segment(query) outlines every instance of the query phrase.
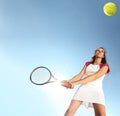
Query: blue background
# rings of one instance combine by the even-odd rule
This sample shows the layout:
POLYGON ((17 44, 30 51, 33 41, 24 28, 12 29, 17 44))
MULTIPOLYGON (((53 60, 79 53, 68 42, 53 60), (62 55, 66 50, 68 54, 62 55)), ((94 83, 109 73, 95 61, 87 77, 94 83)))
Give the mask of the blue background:
MULTIPOLYGON (((36 86, 31 83, 29 79, 29 76, 33 68, 42 65, 48 67, 57 78, 62 79, 68 79, 78 73, 82 68, 85 62, 90 60, 94 53, 95 49, 102 46, 106 49, 107 54, 107 59, 111 70, 110 74, 106 76, 103 83, 105 92, 106 102, 107 116, 117 116, 120 112, 118 108, 120 95, 119 96, 120 82, 120 64, 119 59, 120 55, 119 51, 120 51, 120 0, 111 0, 116 3, 118 9, 116 14, 111 17, 106 16, 103 11, 103 5, 109 1, 107 0, 95 0, 91 1, 87 0, 0 0, 0 115, 3 116, 63 116, 77 87, 72 90, 68 90, 64 88, 57 84, 50 84, 43 86, 36 86)), ((94 114, 93 109, 87 109, 82 105, 77 112, 76 116, 82 115, 83 116, 91 116, 94 114)))

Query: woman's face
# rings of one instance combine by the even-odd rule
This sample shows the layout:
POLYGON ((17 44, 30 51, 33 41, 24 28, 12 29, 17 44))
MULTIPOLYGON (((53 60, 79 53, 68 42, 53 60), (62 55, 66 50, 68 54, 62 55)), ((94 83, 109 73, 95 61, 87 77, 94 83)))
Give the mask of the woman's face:
POLYGON ((97 58, 104 58, 104 56, 105 52, 104 49, 100 48, 98 48, 95 52, 96 59, 97 58))

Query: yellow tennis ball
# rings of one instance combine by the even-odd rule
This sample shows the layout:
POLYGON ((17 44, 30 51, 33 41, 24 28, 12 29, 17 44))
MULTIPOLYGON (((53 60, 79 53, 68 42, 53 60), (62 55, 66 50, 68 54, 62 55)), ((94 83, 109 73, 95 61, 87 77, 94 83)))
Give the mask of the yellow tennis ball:
POLYGON ((109 2, 105 4, 103 8, 104 13, 108 16, 112 16, 117 12, 117 8, 116 4, 112 2, 109 2))

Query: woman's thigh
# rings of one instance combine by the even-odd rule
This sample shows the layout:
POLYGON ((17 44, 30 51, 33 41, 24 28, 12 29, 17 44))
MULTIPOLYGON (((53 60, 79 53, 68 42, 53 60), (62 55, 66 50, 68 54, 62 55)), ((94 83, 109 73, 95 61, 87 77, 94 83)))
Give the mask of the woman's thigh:
POLYGON ((76 100, 72 100, 70 104, 68 109, 71 110, 76 111, 82 103, 82 101, 76 100))
POLYGON ((95 112, 95 116, 106 116, 106 111, 105 106, 101 104, 93 103, 94 110, 95 112))

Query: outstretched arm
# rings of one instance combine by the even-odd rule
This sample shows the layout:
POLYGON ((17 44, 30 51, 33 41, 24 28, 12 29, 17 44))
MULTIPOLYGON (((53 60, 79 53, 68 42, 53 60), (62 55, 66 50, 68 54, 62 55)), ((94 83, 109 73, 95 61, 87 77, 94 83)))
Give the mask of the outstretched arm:
POLYGON ((106 74, 108 70, 108 66, 103 66, 99 71, 94 74, 90 75, 85 78, 78 81, 73 81, 71 82, 72 86, 74 86, 78 84, 83 84, 91 82, 99 78, 105 74, 106 74))
POLYGON ((80 80, 85 73, 86 71, 86 65, 84 65, 83 69, 79 72, 81 73, 79 73, 72 78, 73 79, 68 80, 70 83, 80 80))
POLYGON ((72 83, 75 82, 79 81, 84 74, 85 74, 86 70, 86 64, 81 71, 79 72, 81 73, 79 73, 72 78, 73 79, 68 80, 64 80, 61 82, 62 86, 66 87, 67 88, 71 88, 72 87, 72 83))

